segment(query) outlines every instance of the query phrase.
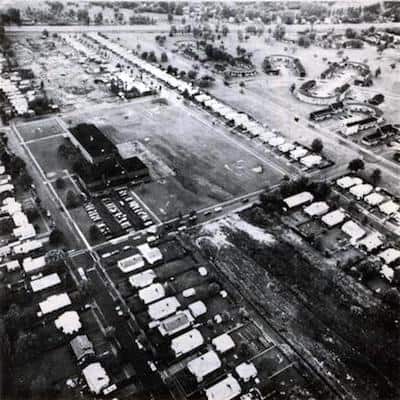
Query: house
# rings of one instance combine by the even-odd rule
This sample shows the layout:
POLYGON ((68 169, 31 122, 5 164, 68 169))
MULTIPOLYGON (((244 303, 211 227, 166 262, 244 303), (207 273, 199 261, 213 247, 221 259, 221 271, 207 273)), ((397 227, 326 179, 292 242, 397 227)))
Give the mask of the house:
POLYGON ((380 258, 388 265, 397 264, 400 260, 400 250, 399 250, 395 248, 389 248, 379 253, 378 256, 380 258))
POLYGON ((143 304, 149 304, 154 302, 164 297, 165 297, 165 290, 161 283, 154 283, 147 287, 140 290, 139 289, 138 295, 140 299, 145 303, 143 304))
POLYGON ((180 304, 176 297, 168 297, 158 301, 149 305, 148 310, 149 317, 153 320, 160 320, 165 318, 175 313, 180 306, 180 304))
POLYGON ((358 240, 362 238, 366 233, 360 226, 353 221, 352 222, 351 220, 346 222, 342 225, 341 230, 350 237, 353 242, 358 240))
POLYGON ((340 188, 344 189, 348 189, 352 187, 353 186, 360 185, 364 182, 363 181, 361 178, 357 177, 346 176, 337 180, 336 183, 340 188))
POLYGON ((193 329, 185 333, 172 339, 171 344, 171 348, 177 358, 192 351, 200 346, 204 344, 204 339, 201 333, 198 329, 193 329))
POLYGON ((28 239, 32 238, 36 236, 36 232, 34 227, 33 225, 28 223, 28 224, 13 229, 13 236, 22 241, 28 239))
POLYGON ((193 316, 191 314, 187 309, 183 311, 179 311, 175 314, 163 320, 158 327, 158 329, 162 336, 171 336, 191 326, 194 320, 193 316))
POLYGON ((21 267, 18 260, 13 260, 11 261, 10 261, 0 265, 0 270, 4 269, 8 272, 10 272, 15 271, 20 269, 21 267))
POLYGON ((199 300, 200 301, 197 301, 188 305, 188 308, 194 318, 196 318, 200 316, 205 314, 207 312, 207 308, 203 301, 199 300))
POLYGON ((282 145, 286 142, 284 138, 283 137, 274 135, 274 136, 269 139, 268 141, 268 145, 270 145, 272 147, 277 147, 282 145))
POLYGON ((330 228, 334 227, 341 223, 345 220, 346 216, 342 210, 338 209, 325 214, 321 219, 321 221, 330 228))
POLYGON ((135 271, 144 267, 145 263, 142 256, 139 254, 135 254, 133 255, 128 257, 120 260, 118 260, 117 265, 120 270, 125 273, 129 273, 135 271))
POLYGON ((380 272, 382 276, 390 282, 392 282, 394 276, 394 272, 393 268, 392 268, 385 264, 385 265, 382 266, 380 272))
POLYGON ((307 149, 301 146, 297 146, 295 149, 290 152, 289 157, 294 160, 297 160, 307 155, 308 151, 307 149))
POLYGON ((132 287, 137 289, 142 288, 143 288, 152 284, 156 278, 156 276, 155 272, 151 269, 149 269, 137 274, 133 275, 129 277, 129 282, 132 287))
POLYGON ((292 196, 288 197, 283 200, 287 207, 290 209, 304 205, 313 201, 314 197, 310 192, 305 191, 292 196))
POLYGON ((31 288, 34 293, 53 287, 60 284, 61 280, 58 274, 57 273, 53 273, 38 279, 36 279, 30 282, 31 288))
POLYGON ((218 353, 222 354, 234 348, 235 344, 233 340, 229 334, 225 333, 212 339, 211 343, 215 348, 218 353))
POLYGON ((79 362, 90 356, 94 356, 95 354, 94 348, 92 343, 87 336, 88 335, 79 335, 70 341, 70 345, 75 356, 78 362, 79 362))
POLYGON ((240 395, 242 390, 240 385, 236 379, 229 374, 226 378, 207 389, 205 391, 208 400, 230 400, 240 395))
POLYGON ((13 246, 12 250, 14 254, 26 254, 42 248, 42 242, 38 240, 28 240, 24 242, 18 242, 17 244, 13 246))
POLYGON ((397 203, 391 200, 388 201, 379 205, 379 210, 385 214, 387 215, 391 215, 395 213, 400 209, 400 205, 397 203))
POLYGON ((329 205, 325 202, 321 201, 319 202, 315 202, 311 204, 304 209, 304 212, 311 217, 320 216, 327 213, 329 210, 329 205))
POLYGON ((99 361, 94 363, 90 364, 82 370, 83 375, 86 381, 91 392, 98 395, 105 388, 109 385, 110 379, 106 372, 99 361))
POLYGON ((40 312, 39 316, 48 314, 58 310, 66 307, 72 304, 69 295, 66 293, 63 293, 59 294, 50 296, 43 301, 39 303, 40 312))
POLYGON ((41 256, 36 258, 28 257, 23 260, 23 267, 24 271, 28 274, 32 273, 36 273, 40 270, 45 267, 46 263, 45 256, 41 256))
POLYGON ((303 157, 299 160, 301 164, 307 167, 308 168, 312 168, 321 164, 322 160, 322 157, 319 155, 313 154, 311 154, 304 157, 303 157))
POLYGON ((145 243, 138 246, 137 247, 137 248, 144 258, 149 264, 153 264, 157 262, 162 260, 163 258, 161 251, 156 247, 150 247, 149 244, 145 243))
POLYGON ((252 362, 243 362, 236 367, 235 370, 236 373, 243 382, 247 382, 257 377, 258 372, 256 368, 252 362))
POLYGON ((374 189, 372 185, 368 184, 359 184, 361 185, 356 185, 350 188, 350 193, 358 200, 359 200, 363 199, 366 195, 370 194, 373 190, 374 189))
POLYGON ((220 368, 222 365, 221 361, 219 357, 215 352, 211 350, 192 360, 188 362, 187 367, 190 372, 194 375, 198 383, 202 382, 205 376, 206 376, 220 368))
POLYGON ((363 249, 369 253, 380 248, 383 244, 382 237, 382 235, 376 232, 373 232, 358 242, 358 246, 363 249))
POLYGON ((373 206, 377 206, 385 201, 385 197, 379 193, 373 192, 365 197, 364 200, 366 202, 370 205, 373 206))
POLYGON ((278 150, 282 152, 283 153, 287 153, 291 151, 295 148, 295 145, 293 143, 287 142, 280 145, 278 146, 278 150))
POLYGON ((62 314, 55 320, 55 324, 57 328, 57 329, 61 330, 64 334, 71 334, 69 335, 76 333, 80 330, 82 326, 79 315, 76 311, 67 311, 62 314))

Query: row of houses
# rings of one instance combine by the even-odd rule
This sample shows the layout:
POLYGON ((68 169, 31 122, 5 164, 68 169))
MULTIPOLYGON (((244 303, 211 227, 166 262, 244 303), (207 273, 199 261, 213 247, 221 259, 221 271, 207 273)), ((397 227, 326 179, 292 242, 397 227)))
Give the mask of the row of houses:
POLYGON ((53 325, 66 339, 76 357, 76 361, 82 368, 82 376, 90 392, 97 395, 110 386, 110 379, 101 364, 96 360, 93 346, 86 336, 81 334, 82 322, 79 314, 74 308, 73 299, 65 287, 65 270, 58 262, 62 258, 50 257, 51 252, 46 252, 48 237, 43 235, 39 236, 23 210, 23 205, 15 198, 15 192, 10 176, 6 174, 4 166, 0 165, 0 224, 4 227, 6 220, 10 221, 13 227, 9 235, 2 234, 3 238, 8 237, 5 243, 0 246, 0 270, 4 275, 4 279, 12 293, 18 292, 25 296, 30 296, 31 300, 30 306, 36 311, 37 322, 40 326, 53 325), (88 355, 92 355, 90 362, 86 362, 88 355))
MULTIPOLYGON (((338 208, 332 210, 329 204, 324 201, 314 201, 314 197, 311 193, 306 191, 288 197, 283 200, 288 211, 292 211, 301 208, 307 216, 319 221, 329 230, 338 227, 348 238, 350 244, 365 252, 368 255, 374 255, 383 262, 380 271, 382 276, 390 282, 392 281, 395 269, 400 269, 400 250, 392 246, 388 246, 385 236, 379 232, 365 229, 359 222, 354 221, 344 209, 338 208)), ((337 180, 337 186, 347 186, 352 178, 355 185, 350 188, 356 195, 367 192, 359 182, 359 178, 344 177, 337 180)), ((375 203, 375 199, 372 193, 366 197, 366 202, 375 203)), ((386 208, 393 207, 393 204, 386 204, 386 208)))
POLYGON ((360 177, 349 176, 345 176, 336 180, 336 185, 342 190, 349 192, 358 201, 363 201, 372 208, 376 208, 380 213, 387 217, 400 222, 400 203, 398 199, 387 191, 382 191, 381 189, 363 181, 360 177))
POLYGON ((24 115, 28 113, 29 107, 28 101, 24 94, 20 90, 17 85, 15 81, 10 78, 6 78, 0 77, 0 92, 3 96, 5 100, 9 103, 12 109, 13 113, 20 116, 24 115))

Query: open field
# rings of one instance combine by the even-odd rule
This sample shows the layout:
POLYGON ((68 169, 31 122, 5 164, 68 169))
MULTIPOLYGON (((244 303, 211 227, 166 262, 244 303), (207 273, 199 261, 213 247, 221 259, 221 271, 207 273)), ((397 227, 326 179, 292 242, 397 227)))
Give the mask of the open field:
POLYGON ((281 177, 279 173, 241 147, 237 146, 235 140, 217 131, 207 123, 197 118, 195 114, 189 114, 183 105, 167 105, 136 102, 134 106, 122 106, 117 109, 96 113, 75 114, 68 117, 68 123, 73 125, 79 122, 91 122, 108 132, 112 140, 117 144, 132 141, 140 142, 173 171, 174 175, 138 187, 135 191, 144 202, 162 219, 176 216, 178 212, 186 212, 192 209, 209 206, 259 189, 267 185, 277 184, 281 177), (252 169, 262 166, 262 173, 252 169))

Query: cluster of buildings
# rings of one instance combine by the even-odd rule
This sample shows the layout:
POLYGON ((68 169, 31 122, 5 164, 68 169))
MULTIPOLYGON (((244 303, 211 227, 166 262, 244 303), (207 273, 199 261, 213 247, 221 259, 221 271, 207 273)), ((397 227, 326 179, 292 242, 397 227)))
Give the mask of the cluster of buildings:
POLYGON ((200 93, 192 97, 194 101, 215 115, 224 119, 228 125, 233 126, 242 133, 252 138, 258 138, 263 144, 275 149, 282 154, 286 156, 293 161, 299 162, 304 168, 309 169, 320 166, 326 162, 323 156, 314 153, 309 149, 304 146, 297 143, 290 142, 279 133, 266 128, 260 123, 254 120, 245 113, 236 111, 227 105, 209 95, 204 93, 200 93))
MULTIPOLYGON (((318 230, 318 236, 323 235, 333 229, 339 229, 346 237, 350 245, 355 247, 363 252, 369 257, 375 257, 381 262, 380 275, 389 282, 393 282, 394 270, 400 268, 400 250, 389 244, 385 236, 381 233, 369 227, 367 228, 362 224, 353 220, 343 208, 336 208, 332 209, 328 202, 324 201, 315 201, 313 194, 306 191, 288 197, 283 200, 285 207, 288 212, 292 212, 301 208, 303 213, 314 221, 318 221, 323 228, 322 230, 318 230)), ((336 185, 343 190, 349 193, 357 199, 364 201, 372 207, 379 207, 381 212, 388 213, 398 213, 400 206, 392 200, 387 199, 378 192, 374 191, 372 185, 363 182, 361 178, 349 176, 345 176, 336 180, 336 185)), ((309 236, 310 232, 304 231, 300 225, 299 230, 304 236, 309 236)), ((314 235, 317 230, 312 230, 310 234, 314 235)))
POLYGON ((0 257, 7 257, 14 254, 20 254, 27 250, 35 250, 41 247, 41 243, 34 240, 36 233, 34 226, 29 221, 27 216, 23 210, 22 205, 15 197, 15 188, 11 180, 11 176, 5 173, 5 169, 3 165, 0 165, 0 220, 1 230, 4 235, 9 236, 9 240, 0 247, 0 257))
POLYGON ((125 158, 121 156, 116 145, 99 129, 94 124, 79 124, 71 129, 68 137, 73 145, 77 148, 82 156, 83 163, 77 171, 86 188, 90 190, 97 190, 105 187, 118 185, 133 181, 136 182, 149 179, 149 171, 146 165, 136 156, 125 158))
POLYGON ((106 268, 111 271, 115 281, 127 300, 127 305, 134 316, 143 333, 137 341, 137 345, 147 351, 151 348, 153 357, 147 361, 152 371, 159 373, 167 385, 171 386, 173 391, 178 391, 183 398, 195 393, 209 400, 229 400, 242 396, 247 399, 262 399, 260 391, 264 384, 264 373, 272 374, 275 368, 280 371, 287 361, 282 352, 266 340, 262 342, 260 338, 261 332, 252 322, 244 323, 235 323, 234 310, 236 306, 233 300, 220 284, 215 282, 209 267, 187 253, 175 239, 164 241, 159 240, 136 245, 114 256, 112 251, 100 255, 106 268), (244 337, 253 337, 255 347, 261 346, 256 354, 244 354, 240 346, 244 337), (275 354, 278 361, 268 361, 268 372, 262 370, 263 358, 267 353, 265 346, 272 346, 270 354, 275 354))
POLYGON ((9 104, 10 108, 7 113, 7 109, 3 111, 10 116, 11 117, 15 115, 22 116, 28 113, 29 109, 29 105, 28 101, 26 97, 21 91, 19 87, 19 82, 22 86, 25 84, 18 75, 17 71, 15 73, 10 73, 8 78, 0 77, 0 92, 2 95, 4 100, 9 104))
POLYGON ((263 62, 263 68, 265 73, 273 75, 279 75, 280 71, 279 65, 284 62, 288 66, 290 66, 294 70, 296 75, 302 78, 306 77, 306 72, 304 67, 300 60, 296 57, 292 57, 287 55, 270 55, 265 58, 263 62))

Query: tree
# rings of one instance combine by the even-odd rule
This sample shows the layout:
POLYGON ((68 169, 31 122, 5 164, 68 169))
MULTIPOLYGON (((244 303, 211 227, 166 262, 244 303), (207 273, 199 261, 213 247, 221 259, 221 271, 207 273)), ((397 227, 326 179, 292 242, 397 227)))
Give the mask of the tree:
POLYGON ((59 229, 55 228, 56 229, 53 229, 49 236, 49 243, 52 245, 57 245, 61 244, 64 240, 64 235, 59 229))
POLYGON ((58 177, 55 182, 55 185, 57 189, 62 190, 66 187, 65 180, 60 177, 58 177))
POLYGON ((357 32, 351 28, 347 28, 345 31, 345 35, 347 39, 352 39, 356 38, 357 34, 357 32))
POLYGON ((168 14, 168 18, 167 16, 168 20, 168 23, 172 24, 171 23, 173 22, 174 18, 172 14, 168 14))
POLYGON ((383 301, 389 305, 394 308, 399 308, 400 306, 400 294, 398 289, 396 288, 391 288, 385 292, 383 296, 383 301))
POLYGON ((87 9, 79 9, 77 13, 77 17, 79 21, 84 23, 88 25, 90 22, 89 14, 87 9))
POLYGON ((195 80, 197 76, 197 71, 195 70, 189 70, 188 74, 188 78, 191 80, 195 80))
POLYGON ((21 320, 21 311, 19 306, 15 304, 12 304, 9 308, 8 312, 5 314, 4 318, 4 322, 6 330, 8 335, 11 339, 16 337, 17 334, 19 329, 21 328, 20 324, 21 320))
POLYGON ((166 53, 167 52, 163 52, 161 55, 161 62, 164 63, 168 62, 168 57, 166 53))
POLYGON ((373 184, 376 185, 378 184, 381 179, 382 172, 381 171, 379 168, 373 170, 370 177, 373 184))
POLYGON ((66 207, 69 208, 75 208, 81 205, 81 200, 80 198, 74 191, 70 190, 67 192, 66 199, 66 207))
POLYGON ((208 285, 208 291, 211 297, 212 296, 216 296, 219 292, 221 289, 219 284, 215 282, 213 282, 208 285))
POLYGON ((101 239, 102 238, 102 234, 100 230, 97 225, 91 225, 89 229, 89 236, 91 240, 95 242, 101 239))
POLYGON ((150 51, 150 52, 148 56, 148 61, 154 63, 156 63, 157 62, 157 58, 154 51, 150 51))
POLYGON ((31 389, 32 393, 34 396, 34 398, 39 398, 43 397, 46 393, 48 393, 51 388, 50 382, 47 378, 47 376, 41 373, 32 381, 31 385, 31 389))
POLYGON ((312 143, 311 145, 311 149, 316 153, 321 153, 323 149, 323 142, 319 138, 315 138, 312 143))
POLYGON ((39 342, 38 337, 35 333, 27 332, 29 333, 22 333, 19 337, 16 344, 16 356, 19 361, 23 361, 28 360, 33 357, 37 355, 39 342))
POLYGON ((95 19, 94 20, 95 24, 102 24, 103 20, 103 16, 102 12, 99 12, 99 13, 95 15, 95 19))
POLYGON ((381 69, 382 68, 378 67, 375 72, 375 78, 378 78, 381 74, 381 69))
POLYGON ((354 159, 350 161, 348 165, 348 169, 351 171, 356 172, 360 170, 363 170, 365 167, 364 161, 360 159, 354 159))
POLYGON ((284 37, 286 33, 286 30, 284 25, 277 24, 275 28, 273 33, 273 37, 277 40, 282 40, 284 37))
POLYGON ((25 190, 29 189, 33 183, 33 180, 31 176, 25 171, 18 177, 18 182, 21 187, 25 190))

